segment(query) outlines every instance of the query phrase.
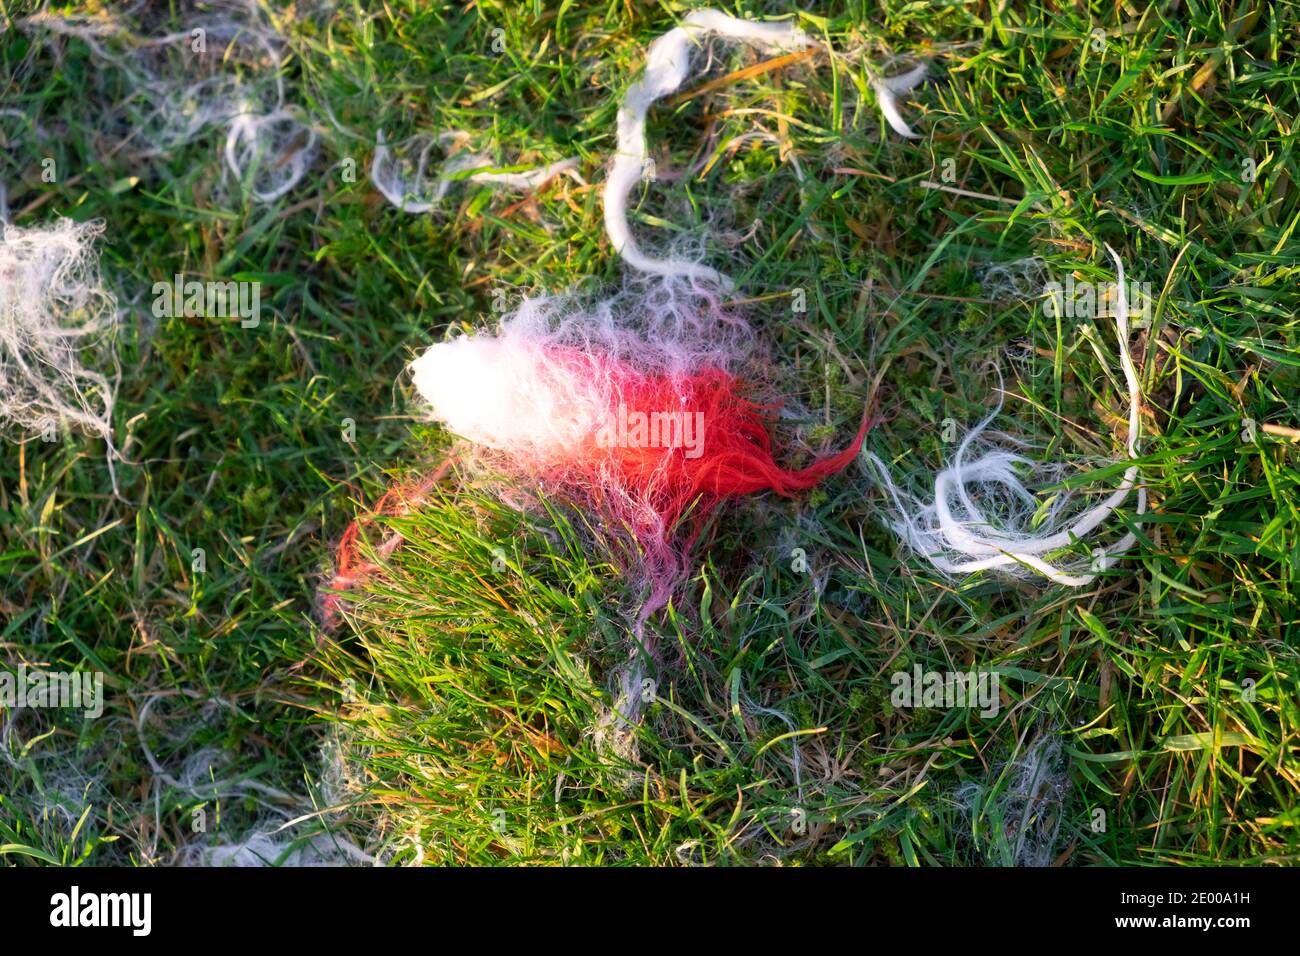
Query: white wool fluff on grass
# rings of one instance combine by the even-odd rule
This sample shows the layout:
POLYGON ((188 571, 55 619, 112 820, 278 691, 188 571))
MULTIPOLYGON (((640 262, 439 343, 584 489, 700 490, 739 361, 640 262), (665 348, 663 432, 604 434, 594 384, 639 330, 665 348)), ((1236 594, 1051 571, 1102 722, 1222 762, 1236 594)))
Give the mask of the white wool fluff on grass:
POLYGON ((227 166, 240 182, 246 182, 253 198, 260 202, 273 202, 293 189, 316 160, 318 149, 318 137, 316 132, 301 121, 295 109, 280 107, 266 113, 258 113, 250 103, 231 122, 224 151, 227 166))
POLYGON ((281 70, 285 61, 284 41, 253 0, 209 4, 210 12, 187 21, 184 30, 148 37, 134 35, 124 16, 102 12, 95 16, 41 12, 21 22, 28 31, 43 30, 83 41, 96 57, 120 70, 128 80, 131 93, 119 107, 144 156, 166 156, 215 126, 227 127, 223 152, 226 167, 256 202, 271 202, 286 194, 300 182, 318 155, 318 133, 302 119, 300 111, 287 103, 281 70), (202 36, 204 50, 195 50, 196 37, 202 36))
POLYGON ((1039 298, 1047 283, 1048 277, 1046 260, 1039 256, 1027 256, 1003 263, 991 263, 979 270, 980 290, 986 298, 997 303, 1007 303, 1039 298))
MULTIPOLYGON (((1050 559, 1088 537, 1120 507, 1137 485, 1139 469, 1136 464, 1129 466, 1113 492, 1101 502, 1065 521, 1068 494, 1062 491, 1043 514, 1040 501, 1025 486, 1017 471, 1036 464, 1022 455, 995 447, 972 461, 969 454, 1001 406, 962 439, 951 462, 936 475, 932 500, 921 500, 900 489, 891 478, 886 463, 874 455, 866 455, 897 512, 892 527, 904 542, 944 573, 955 575, 991 570, 1021 576, 1036 574, 1073 588, 1087 585, 1137 542, 1131 531, 1107 548, 1094 548, 1091 565, 1064 565, 1050 559)), ((1130 460, 1138 457, 1141 389, 1130 351, 1125 272, 1119 256, 1107 245, 1118 272, 1118 299, 1115 310, 1120 362, 1128 389, 1129 409, 1127 448, 1130 460)), ((1137 486, 1135 512, 1141 516, 1147 509, 1147 489, 1137 486)))
MULTIPOLYGON (((77 833, 84 839, 91 839, 97 823, 85 820, 88 810, 110 808, 116 803, 103 768, 108 755, 120 742, 112 731, 108 731, 92 745, 78 739, 75 717, 71 725, 52 722, 61 711, 19 706, 0 708, 0 760, 8 769, 8 781, 4 767, 0 767, 0 783, 10 800, 10 807, 27 805, 42 827, 71 841, 77 833)), ((13 671, 20 663, 9 658, 0 663, 0 669, 13 671)))
MULTIPOLYGON (((257 819, 235 839, 226 838, 218 809, 211 832, 197 832, 168 857, 171 865, 256 867, 265 866, 305 867, 373 864, 376 860, 329 822, 344 815, 354 794, 344 792, 347 775, 343 752, 335 736, 326 739, 322 748, 320 777, 308 796, 290 793, 248 777, 226 772, 232 761, 231 754, 212 746, 198 748, 169 769, 149 744, 147 730, 153 709, 164 697, 156 694, 141 703, 134 720, 139 747, 149 768, 156 814, 164 788, 191 800, 218 806, 222 801, 258 807, 257 819)), ((236 706, 223 698, 204 698, 197 692, 185 692, 185 697, 199 701, 199 726, 211 726, 224 713, 236 713, 236 706)), ((185 739, 199 728, 191 721, 169 735, 172 743, 185 739)), ((174 716, 166 715, 153 720, 166 728, 174 716)), ((161 827, 161 821, 155 821, 155 834, 161 827)))
POLYGON ((1006 833, 1014 840, 1013 857, 1017 866, 1038 868, 1050 866, 1055 858, 1056 847, 1064 818, 1065 802, 1069 792, 1068 763, 1063 757, 1061 737, 1043 731, 1014 765, 1014 775, 1002 799, 1002 822, 1006 833))
POLYGON ((85 356, 107 351, 117 327, 117 309, 113 295, 102 285, 94 243, 104 228, 99 222, 81 223, 61 218, 47 226, 26 228, 0 223, 0 430, 16 432, 23 438, 68 427, 104 439, 113 455, 112 418, 116 382, 82 363, 85 356))
POLYGON ((584 181, 578 171, 578 158, 572 158, 522 171, 496 171, 492 160, 485 154, 465 150, 447 159, 432 176, 429 167, 432 155, 465 143, 470 135, 462 131, 449 131, 436 136, 422 132, 390 147, 381 129, 370 168, 371 181, 392 205, 405 212, 416 214, 428 212, 438 208, 455 182, 462 180, 509 190, 522 191, 536 188, 558 175, 568 175, 581 185, 584 181), (480 170, 467 176, 458 175, 470 170, 480 170))
POLYGON ((925 64, 919 64, 911 70, 905 73, 887 77, 873 77, 871 85, 876 94, 880 108, 888 123, 894 131, 905 138, 918 139, 919 135, 912 130, 903 117, 898 106, 898 99, 901 94, 911 91, 923 82, 928 74, 925 64))
POLYGON ((353 865, 374 865, 375 859, 346 838, 334 833, 316 833, 296 837, 286 824, 262 823, 239 841, 208 844, 192 843, 182 848, 174 859, 174 865, 185 867, 226 867, 249 868, 277 866, 291 868, 335 867, 353 865))
POLYGON ((958 802, 982 830, 996 829, 997 837, 992 842, 1005 848, 996 863, 1021 867, 1048 867, 1054 862, 1070 793, 1069 760, 1063 749, 1061 736, 1050 728, 1038 728, 1031 743, 1023 744, 1030 731, 1028 727, 1016 745, 1025 749, 991 775, 987 783, 968 782, 955 794, 958 802))
MULTIPOLYGON (((644 73, 626 91, 617 116, 617 149, 604 187, 604 214, 606 231, 615 250, 630 267, 646 272, 689 277, 728 288, 731 282, 715 270, 696 261, 679 258, 659 259, 642 252, 632 235, 627 216, 628 198, 645 173, 649 159, 645 127, 647 113, 654 103, 678 90, 690 73, 692 56, 696 48, 709 36, 747 43, 767 53, 794 53, 817 46, 821 43, 791 23, 761 22, 735 18, 715 10, 695 10, 684 18, 681 24, 652 42, 647 50, 644 73)), ((917 138, 897 109, 897 95, 918 85, 926 75, 922 64, 904 75, 872 81, 882 110, 891 127, 903 137, 917 138)))

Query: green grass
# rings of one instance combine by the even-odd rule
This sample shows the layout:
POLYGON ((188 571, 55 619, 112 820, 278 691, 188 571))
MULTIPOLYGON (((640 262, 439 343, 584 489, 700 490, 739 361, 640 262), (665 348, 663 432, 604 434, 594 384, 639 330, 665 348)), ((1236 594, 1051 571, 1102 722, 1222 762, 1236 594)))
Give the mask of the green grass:
MULTIPOLYGON (((976 424, 1002 371, 1009 396, 999 425, 1075 462, 1123 457, 1125 398, 1108 322, 1052 319, 1037 300, 990 294, 985 268, 1036 255, 1051 276, 1109 281, 1108 242, 1158 299, 1136 342, 1143 372, 1143 476, 1153 499, 1137 555, 1081 592, 981 577, 951 582, 897 546, 879 490, 856 468, 792 503, 765 495, 726 506, 708 528, 689 585, 654 626, 666 651, 634 767, 597 752, 589 738, 635 597, 561 504, 521 515, 468 476, 444 483, 426 508, 390 522, 407 540, 337 632, 323 633, 314 611, 338 535, 394 479, 428 473, 452 440, 419 417, 401 368, 426 343, 492 322, 494 301, 619 276, 600 223, 600 169, 612 150, 615 104, 649 42, 690 5, 343 3, 333 17, 282 14, 289 96, 311 112, 324 154, 310 176, 276 205, 252 206, 222 184, 217 133, 161 159, 144 159, 98 123, 123 81, 75 39, 42 46, 11 25, 0 38, 0 97, 43 129, 0 115, 0 172, 19 226, 61 214, 107 221, 103 268, 126 307, 116 428, 127 455, 114 499, 97 442, 5 444, 0 474, 0 659, 18 665, 104 670, 112 694, 102 719, 0 711, 11 730, 0 766, 0 855, 10 862, 166 862, 206 810, 209 838, 235 840, 279 798, 253 788, 212 801, 153 774, 136 728, 167 773, 237 778, 337 809, 298 829, 336 828, 395 862, 638 864, 655 863, 1004 864, 1042 855, 1070 864, 1290 864, 1300 852, 1300 642, 1296 565, 1300 561, 1296 133, 1300 12, 1294 3, 1107 5, 842 4, 803 25, 878 64, 889 50, 926 56, 936 77, 905 110, 924 139, 905 143, 883 127, 859 59, 822 57, 655 109, 650 129, 661 172, 701 162, 706 172, 655 185, 638 208, 640 233, 668 235, 660 221, 753 236, 709 253, 741 280, 740 294, 815 425, 844 439, 869 398, 886 416, 867 441, 901 475, 927 474, 951 452, 943 423, 976 424), (561 180, 528 201, 466 185, 434 216, 392 210, 364 176, 378 128, 390 137, 462 128, 508 165, 582 156, 589 188, 561 180), (179 272, 206 279, 261 279, 262 325, 150 315, 151 286, 179 272), (890 705, 890 674, 918 665, 931 670, 996 669, 1005 695, 999 715, 890 705), (754 127, 772 131, 806 171, 802 185, 773 142, 728 143, 754 127), (1045 799, 1025 801, 1021 769, 1042 760, 1045 799), (322 743, 341 748, 345 779, 330 783, 322 743), (67 174, 43 184, 39 161, 50 155, 67 174), (812 574, 792 571, 793 549, 805 550, 812 574), (806 290, 807 313, 791 312, 792 290, 806 290)), ((709 75, 755 61, 734 50, 709 75)), ((771 2, 738 10, 777 16, 792 8, 771 2)), ((2 19, 27 10, 0 0, 2 19)))

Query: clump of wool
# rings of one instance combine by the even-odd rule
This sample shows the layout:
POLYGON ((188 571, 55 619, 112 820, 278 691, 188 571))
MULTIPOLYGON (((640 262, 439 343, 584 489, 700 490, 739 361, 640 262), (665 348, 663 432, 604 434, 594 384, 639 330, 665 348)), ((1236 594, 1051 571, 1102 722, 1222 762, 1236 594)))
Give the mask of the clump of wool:
POLYGON ((102 283, 94 243, 104 230, 102 224, 59 219, 48 225, 26 228, 0 222, 0 428, 18 438, 47 435, 67 427, 104 439, 112 452, 112 418, 116 382, 87 363, 87 356, 98 357, 108 350, 117 328, 118 314, 115 299, 102 283))
POLYGON ((777 408, 743 370, 754 349, 753 335, 743 321, 722 307, 716 292, 688 279, 670 276, 638 280, 620 296, 584 308, 571 296, 532 298, 503 320, 498 330, 454 338, 428 348, 411 366, 415 385, 433 417, 457 434, 492 453, 495 467, 601 513, 610 527, 627 529, 650 588, 640 619, 662 606, 685 572, 685 542, 692 541, 719 501, 768 489, 787 496, 808 488, 854 459, 866 427, 865 417, 850 447, 799 470, 787 470, 775 460, 768 428, 777 408))
POLYGON ((165 156, 213 128, 225 127, 223 155, 226 169, 256 202, 271 202, 290 192, 304 177, 319 155, 319 134, 288 101, 283 75, 287 54, 285 41, 254 0, 231 0, 203 5, 201 10, 183 10, 183 29, 145 36, 127 14, 100 11, 93 15, 42 11, 20 22, 28 32, 74 38, 84 43, 96 59, 122 73, 130 93, 110 111, 126 128, 143 157, 165 156))
MULTIPOLYGON (((1101 502, 1082 510, 1071 509, 1071 493, 1062 489, 1046 503, 1027 488, 1020 474, 1029 469, 1054 479, 1061 469, 1006 448, 992 445, 976 458, 972 453, 1002 406, 1000 401, 990 414, 963 438, 950 462, 934 476, 932 496, 925 498, 910 493, 893 482, 888 465, 874 454, 866 457, 894 510, 891 527, 909 547, 947 575, 960 575, 993 569, 1011 576, 1040 576, 1072 588, 1087 585, 1138 541, 1130 531, 1108 547, 1094 547, 1090 563, 1059 559, 1113 515, 1136 488, 1136 516, 1145 513, 1148 491, 1138 485, 1138 465, 1130 465, 1113 491, 1101 502)), ((1140 429, 1141 388, 1129 346, 1129 319, 1124 267, 1116 252, 1107 247, 1116 267, 1118 300, 1115 311, 1119 358, 1127 388, 1129 404, 1127 450, 1130 459, 1137 460, 1140 429)))

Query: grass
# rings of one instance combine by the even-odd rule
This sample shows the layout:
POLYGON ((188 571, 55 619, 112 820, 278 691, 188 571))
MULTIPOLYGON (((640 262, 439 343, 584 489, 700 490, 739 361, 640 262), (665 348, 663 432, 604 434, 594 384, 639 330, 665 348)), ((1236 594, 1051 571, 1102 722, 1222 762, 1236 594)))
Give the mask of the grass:
MULTIPOLYGON (((6 146, 0 169, 18 225, 60 214, 108 222, 102 266, 126 308, 116 429, 127 454, 115 499, 97 442, 5 444, 0 473, 0 653, 7 664, 105 671, 110 697, 103 717, 9 710, 0 773, 0 854, 9 862, 159 863, 195 840, 237 841, 268 815, 324 810, 291 832, 347 835, 388 861, 436 863, 1291 864, 1300 852, 1297 419, 1297 7, 1290 3, 1113 5, 837 4, 803 23, 842 52, 720 84, 651 113, 660 179, 637 208, 642 235, 709 224, 712 260, 729 268, 807 415, 805 432, 844 439, 868 398, 885 414, 867 444, 901 475, 925 475, 984 414, 1000 367, 1009 393, 999 425, 1081 465, 1076 480, 1112 484, 1123 467, 1088 471, 1086 462, 1123 457, 1125 397, 1108 322, 1059 319, 990 278, 988 267, 1035 258, 1046 275, 1109 282, 1108 242, 1156 297, 1136 346, 1144 381, 1142 473, 1153 504, 1136 555, 1082 591, 978 577, 950 582, 896 544, 879 489, 854 469, 793 503, 764 496, 728 505, 709 526, 690 585, 655 626, 667 653, 634 767, 597 752, 590 735, 634 597, 561 502, 524 514, 501 505, 486 484, 462 475, 415 513, 386 521, 407 539, 337 631, 322 632, 314 607, 339 534, 393 480, 427 473, 448 454, 451 438, 419 418, 402 366, 451 329, 480 327, 521 294, 618 278, 600 223, 599 169, 612 150, 615 104, 646 48, 689 5, 344 3, 329 17, 303 3, 275 14, 289 45, 285 83, 323 136, 322 159, 295 191, 270 206, 250 204, 222 175, 217 133, 155 159, 101 121, 126 84, 76 39, 39 42, 15 25, 28 9, 0 0, 0 58, 6 146), (464 185, 438 215, 410 216, 388 207, 364 176, 378 129, 390 137, 463 128, 507 165, 582 156, 590 187, 563 180, 523 199, 464 185), (151 316, 151 287, 174 276, 262 281, 263 323, 151 316), (893 707, 890 676, 913 668, 997 672, 1001 711, 893 707), (881 123, 864 70, 891 51, 924 55, 937 78, 904 110, 924 139, 903 143, 881 123), (65 172, 42 183, 41 158, 65 172), (732 141, 760 127, 773 141, 732 141)), ((713 64, 714 80, 757 60, 734 50, 713 64)), ((790 13, 774 2, 738 8, 749 15, 790 13)))

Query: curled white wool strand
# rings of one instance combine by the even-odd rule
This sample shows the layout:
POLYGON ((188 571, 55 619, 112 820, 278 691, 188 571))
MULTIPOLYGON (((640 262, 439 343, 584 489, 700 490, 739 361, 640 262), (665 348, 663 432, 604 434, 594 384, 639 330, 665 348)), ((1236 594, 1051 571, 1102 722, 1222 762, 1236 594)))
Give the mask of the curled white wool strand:
MULTIPOLYGON (((715 270, 693 260, 680 258, 658 259, 643 252, 633 238, 627 216, 628 198, 646 169, 649 158, 645 127, 647 112, 654 103, 678 90, 689 74, 694 50, 709 35, 750 44, 766 52, 791 53, 815 46, 819 42, 792 24, 739 19, 708 8, 689 13, 680 25, 653 41, 647 49, 643 76, 628 88, 617 113, 617 150, 604 187, 604 214, 606 231, 616 252, 633 268, 650 273, 679 275, 729 287, 729 281, 715 270)), ((882 111, 893 129, 907 138, 917 138, 898 111, 896 95, 916 87, 926 76, 923 64, 903 75, 873 81, 882 111)))
POLYGON ((315 160, 317 153, 318 137, 315 131, 301 122, 294 110, 281 107, 259 116, 249 105, 231 120, 224 151, 227 166, 241 182, 252 172, 249 188, 254 199, 261 202, 272 202, 289 192, 302 178, 315 160))
POLYGON ((381 129, 370 167, 370 179, 392 205, 405 212, 417 214, 434 210, 441 204, 454 182, 463 178, 473 183, 488 184, 505 189, 521 191, 536 188, 557 175, 564 174, 583 184, 576 156, 529 170, 510 172, 481 171, 465 177, 457 175, 468 170, 484 169, 495 165, 486 154, 465 152, 451 158, 441 165, 430 186, 428 178, 430 154, 436 149, 441 150, 469 139, 464 131, 448 131, 436 137, 426 134, 418 134, 390 148, 381 129))
MULTIPOLYGON (((972 446, 997 413, 998 408, 962 439, 950 464, 936 475, 932 502, 919 501, 896 486, 885 463, 872 454, 867 456, 898 513, 892 527, 909 546, 946 574, 966 574, 984 570, 998 570, 1013 574, 1035 572, 1057 583, 1075 587, 1087 585, 1138 540, 1131 531, 1109 548, 1096 548, 1090 570, 1065 568, 1046 560, 1049 555, 1068 548, 1097 529, 1125 500, 1138 482, 1138 465, 1127 467, 1122 480, 1108 497, 1061 528, 1058 518, 1065 500, 1057 500, 1040 530, 1029 530, 1029 522, 1037 512, 1037 502, 1015 473, 1017 468, 1032 464, 1026 457, 996 449, 972 461, 965 460, 972 446), (1002 503, 1005 514, 997 523, 977 498, 976 488, 984 492, 986 499, 1002 503)), ((1140 384, 1130 351, 1125 272, 1117 253, 1107 246, 1118 272, 1118 300, 1115 308, 1120 360, 1129 393, 1128 458, 1136 460, 1140 425, 1140 384)), ((1136 515, 1146 512, 1147 491, 1139 486, 1136 497, 1136 515)))
POLYGON ((632 267, 645 272, 695 278, 727 287, 729 283, 715 270, 695 261, 680 259, 656 259, 642 252, 633 239, 627 217, 628 197, 643 174, 649 157, 645 129, 647 111, 655 102, 677 90, 688 76, 693 51, 704 36, 711 34, 752 44, 763 50, 794 52, 808 48, 815 41, 801 29, 786 23, 762 23, 735 18, 713 10, 694 10, 679 25, 654 41, 648 48, 643 77, 627 89, 617 115, 617 150, 604 187, 604 215, 606 231, 616 252, 632 267))
POLYGON ((106 376, 82 365, 82 356, 100 347, 117 329, 117 311, 114 298, 101 282, 93 241, 103 232, 102 224, 60 219, 48 226, 26 228, 0 223, 0 428, 10 425, 23 432, 37 432, 65 424, 105 439, 112 455, 112 416, 115 387, 106 376))

